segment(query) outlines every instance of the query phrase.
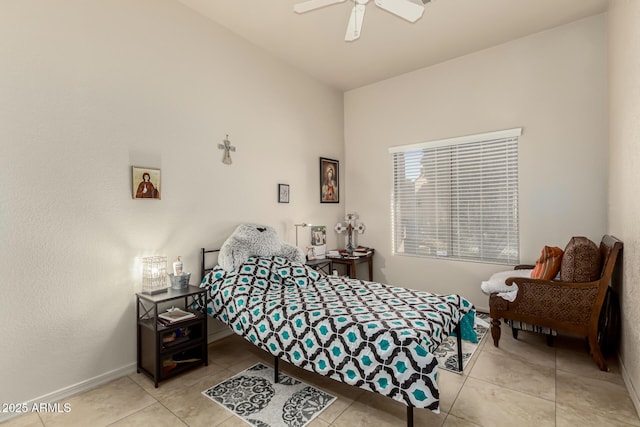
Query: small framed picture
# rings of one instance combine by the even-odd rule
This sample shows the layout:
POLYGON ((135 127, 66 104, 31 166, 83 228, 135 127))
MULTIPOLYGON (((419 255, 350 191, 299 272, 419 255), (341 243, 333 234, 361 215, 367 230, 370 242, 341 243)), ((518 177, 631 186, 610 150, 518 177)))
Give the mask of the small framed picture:
POLYGON ((132 166, 132 195, 134 199, 161 199, 161 190, 160 169, 144 167, 132 166))
POLYGON ((289 185, 287 184, 278 184, 278 202, 281 203, 289 203, 289 196, 290 194, 289 189, 289 185))
POLYGON ((315 246, 322 245, 326 244, 326 226, 312 226, 311 229, 311 244, 315 246))
POLYGON ((339 164, 338 160, 336 160, 320 157, 320 199, 321 203, 339 203, 339 164))

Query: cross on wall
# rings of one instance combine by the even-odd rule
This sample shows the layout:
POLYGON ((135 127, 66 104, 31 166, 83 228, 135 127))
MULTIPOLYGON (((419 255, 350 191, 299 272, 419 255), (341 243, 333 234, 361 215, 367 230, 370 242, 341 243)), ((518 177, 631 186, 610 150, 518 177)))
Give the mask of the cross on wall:
POLYGON ((223 144, 218 144, 218 148, 224 150, 224 153, 222 161, 223 163, 228 165, 232 164, 232 160, 229 152, 233 152, 237 151, 235 146, 231 146, 231 143, 228 138, 229 137, 228 133, 223 141, 223 144))

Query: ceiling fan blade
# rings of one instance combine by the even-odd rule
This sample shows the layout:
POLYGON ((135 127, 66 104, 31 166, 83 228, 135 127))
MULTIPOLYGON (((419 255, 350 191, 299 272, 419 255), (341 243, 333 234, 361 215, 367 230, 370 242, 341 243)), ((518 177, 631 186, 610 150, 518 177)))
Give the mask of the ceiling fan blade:
POLYGON ((414 22, 422 17, 424 10, 424 6, 413 3, 407 0, 375 0, 375 4, 379 7, 404 19, 410 22, 414 22))
POLYGON ((294 11, 297 13, 303 13, 320 8, 331 5, 344 2, 346 0, 310 0, 300 3, 294 5, 294 11))
POLYGON ((366 9, 365 5, 361 4, 356 4, 352 10, 349 20, 345 37, 345 41, 353 41, 359 38, 360 36, 363 24, 363 20, 366 9))

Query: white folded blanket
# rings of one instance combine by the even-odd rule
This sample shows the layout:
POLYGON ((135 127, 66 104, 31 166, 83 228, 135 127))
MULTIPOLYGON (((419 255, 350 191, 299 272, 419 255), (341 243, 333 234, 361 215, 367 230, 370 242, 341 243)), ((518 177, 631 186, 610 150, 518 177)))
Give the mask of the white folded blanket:
POLYGON ((513 303, 517 295, 518 287, 514 284, 510 286, 506 286, 505 279, 512 277, 529 277, 533 269, 523 269, 521 270, 513 270, 498 272, 493 274, 490 279, 481 283, 481 288, 484 293, 488 295, 494 293, 499 293, 497 295, 513 303))

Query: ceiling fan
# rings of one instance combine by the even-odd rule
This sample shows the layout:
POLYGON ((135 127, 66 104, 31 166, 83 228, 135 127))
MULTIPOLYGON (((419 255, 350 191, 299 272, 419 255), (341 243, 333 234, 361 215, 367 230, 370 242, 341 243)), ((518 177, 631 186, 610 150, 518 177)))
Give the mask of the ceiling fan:
MULTIPOLYGON (((414 3, 408 0, 374 0, 376 6, 410 22, 415 22, 422 17, 424 10, 424 5, 414 3)), ((361 33, 366 6, 369 0, 352 0, 354 4, 348 23, 345 38, 346 41, 353 41, 359 38, 361 33)), ((331 5, 343 2, 347 0, 308 0, 294 5, 294 11, 299 14, 307 12, 331 5)), ((431 0, 422 0, 423 4, 431 0)))

